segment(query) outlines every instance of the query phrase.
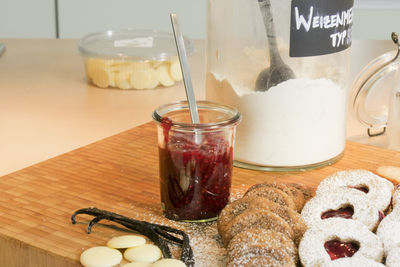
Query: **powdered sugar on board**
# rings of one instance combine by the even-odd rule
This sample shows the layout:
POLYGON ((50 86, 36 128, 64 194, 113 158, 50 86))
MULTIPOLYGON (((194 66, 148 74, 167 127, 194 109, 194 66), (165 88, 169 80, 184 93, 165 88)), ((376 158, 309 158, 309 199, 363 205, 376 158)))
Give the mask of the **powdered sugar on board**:
MULTIPOLYGON (((190 239, 190 244, 194 253, 195 265, 197 267, 222 267, 227 265, 227 253, 217 229, 217 221, 206 223, 191 223, 179 222, 167 219, 163 215, 159 205, 140 205, 140 208, 137 204, 131 203, 117 203, 118 209, 122 208, 124 211, 116 211, 113 209, 108 208, 108 210, 119 213, 122 215, 138 220, 146 221, 152 223, 170 226, 185 231, 190 239), (129 213, 125 212, 128 208, 129 213)), ((231 192, 230 201, 231 202, 242 197, 248 186, 242 185, 231 192)), ((180 258, 180 248, 176 245, 170 245, 171 252, 175 258, 180 258)))

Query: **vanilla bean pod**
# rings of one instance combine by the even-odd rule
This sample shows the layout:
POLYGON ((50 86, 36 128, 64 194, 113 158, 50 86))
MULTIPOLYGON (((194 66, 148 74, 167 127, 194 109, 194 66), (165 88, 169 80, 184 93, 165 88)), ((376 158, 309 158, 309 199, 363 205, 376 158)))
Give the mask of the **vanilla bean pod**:
POLYGON ((194 259, 193 252, 190 245, 189 237, 184 231, 167 226, 137 220, 120 215, 119 214, 95 208, 85 208, 76 211, 71 217, 72 224, 76 223, 75 217, 80 214, 85 214, 95 216, 95 218, 91 220, 88 226, 87 232, 90 233, 94 224, 104 219, 118 223, 130 229, 145 235, 158 246, 159 246, 165 258, 169 258, 172 256, 168 246, 165 241, 172 243, 173 242, 182 246, 181 259, 187 266, 192 267, 194 266, 194 259), (182 239, 170 234, 171 233, 182 236, 182 239))
POLYGON ((161 239, 151 228, 142 227, 144 226, 139 224, 139 225, 134 222, 121 221, 121 220, 108 215, 99 215, 90 221, 87 230, 88 233, 90 233, 92 229, 93 225, 104 219, 118 223, 124 226, 129 229, 142 234, 148 237, 153 243, 159 247, 165 259, 166 258, 171 258, 172 256, 171 252, 168 246, 164 241, 165 240, 161 239))

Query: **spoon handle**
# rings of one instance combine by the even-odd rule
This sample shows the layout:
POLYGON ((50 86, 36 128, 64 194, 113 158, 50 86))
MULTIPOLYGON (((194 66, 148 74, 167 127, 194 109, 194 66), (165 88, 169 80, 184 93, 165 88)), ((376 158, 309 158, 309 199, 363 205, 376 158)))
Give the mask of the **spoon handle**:
POLYGON ((188 59, 187 61, 186 51, 183 38, 178 22, 176 14, 171 13, 170 16, 176 44, 182 72, 185 89, 192 121, 195 125, 200 123, 197 106, 196 102, 192 83, 189 68, 188 59))
POLYGON ((279 64, 279 63, 283 62, 278 51, 278 49, 275 30, 273 16, 271 10, 271 5, 270 0, 258 0, 259 5, 266 31, 269 46, 270 56, 271 65, 279 64))

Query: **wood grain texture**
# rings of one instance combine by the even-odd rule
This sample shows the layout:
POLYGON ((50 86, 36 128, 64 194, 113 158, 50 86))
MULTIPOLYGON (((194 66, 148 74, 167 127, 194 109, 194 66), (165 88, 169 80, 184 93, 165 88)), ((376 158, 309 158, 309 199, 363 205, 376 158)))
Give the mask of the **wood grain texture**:
MULTIPOLYGON (((170 224, 162 215, 159 205, 158 164, 158 153, 156 141, 156 126, 151 122, 102 140, 0 178, 0 266, 55 266, 59 267, 79 266, 79 256, 84 249, 98 245, 104 245, 108 239, 117 234, 115 228, 96 226, 92 234, 88 235, 85 231, 89 217, 84 215, 78 217, 79 224, 72 225, 70 219, 72 213, 78 209, 93 206, 122 214, 133 218, 170 224)), ((374 147, 348 142, 343 158, 334 164, 320 169, 295 173, 282 173, 264 172, 235 168, 233 175, 233 192, 242 192, 254 183, 274 180, 300 183, 315 188, 319 181, 328 175, 339 170, 360 168, 373 171, 380 165, 399 165, 400 153, 374 147)))

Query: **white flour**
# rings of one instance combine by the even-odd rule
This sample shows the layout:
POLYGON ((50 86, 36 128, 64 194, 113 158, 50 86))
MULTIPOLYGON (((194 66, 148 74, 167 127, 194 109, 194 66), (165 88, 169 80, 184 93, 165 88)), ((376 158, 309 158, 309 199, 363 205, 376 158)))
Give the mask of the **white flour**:
POLYGON ((217 74, 207 73, 207 99, 232 105, 238 108, 244 118, 238 127, 235 148, 235 160, 247 163, 266 166, 299 166, 317 163, 334 158, 344 150, 345 138, 346 90, 326 78, 312 79, 301 78, 289 80, 269 89, 265 92, 255 92, 242 86, 236 86, 229 80, 217 74))

